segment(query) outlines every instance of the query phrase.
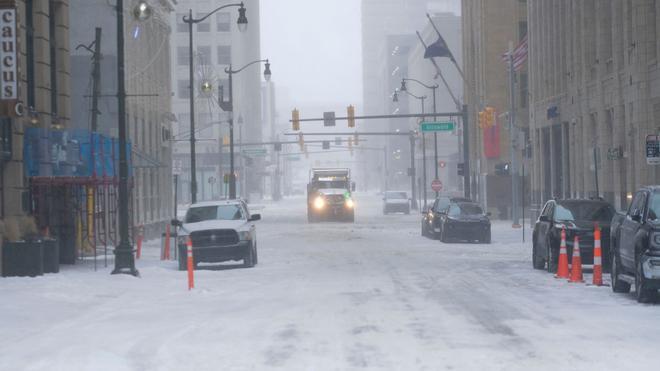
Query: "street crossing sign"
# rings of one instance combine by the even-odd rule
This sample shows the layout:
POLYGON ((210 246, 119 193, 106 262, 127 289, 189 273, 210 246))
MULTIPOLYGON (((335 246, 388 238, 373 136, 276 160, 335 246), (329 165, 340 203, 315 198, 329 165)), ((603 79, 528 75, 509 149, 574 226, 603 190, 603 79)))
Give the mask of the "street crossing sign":
POLYGON ((251 157, 262 157, 266 155, 268 151, 264 148, 250 148, 248 149, 243 149, 242 151, 243 155, 251 157))
POLYGON ((421 125, 421 131, 424 132, 451 131, 455 130, 454 129, 454 123, 449 121, 445 122, 422 122, 421 125))

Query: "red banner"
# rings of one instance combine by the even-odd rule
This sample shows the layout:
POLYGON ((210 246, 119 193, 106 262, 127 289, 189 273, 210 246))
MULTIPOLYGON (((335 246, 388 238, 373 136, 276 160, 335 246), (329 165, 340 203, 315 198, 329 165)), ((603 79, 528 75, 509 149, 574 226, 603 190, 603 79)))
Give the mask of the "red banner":
POLYGON ((483 144, 484 154, 486 158, 499 158, 501 153, 500 146, 500 130, 499 119, 495 113, 494 115, 493 126, 483 128, 483 144))

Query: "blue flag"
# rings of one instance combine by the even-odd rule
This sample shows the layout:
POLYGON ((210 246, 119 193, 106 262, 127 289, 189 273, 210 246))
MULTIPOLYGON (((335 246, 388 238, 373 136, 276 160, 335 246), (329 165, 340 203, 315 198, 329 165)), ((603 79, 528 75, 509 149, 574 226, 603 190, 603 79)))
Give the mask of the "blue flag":
POLYGON ((436 57, 447 57, 453 60, 454 58, 445 41, 441 35, 438 35, 439 37, 437 41, 427 47, 425 51, 424 58, 426 59, 436 57))

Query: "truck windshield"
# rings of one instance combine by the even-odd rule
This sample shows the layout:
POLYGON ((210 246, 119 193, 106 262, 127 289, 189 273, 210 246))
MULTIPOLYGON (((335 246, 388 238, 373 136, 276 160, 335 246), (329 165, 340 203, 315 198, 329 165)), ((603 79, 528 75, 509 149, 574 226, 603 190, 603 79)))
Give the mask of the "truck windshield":
POLYGON ((648 216, 647 218, 649 221, 660 222, 659 216, 660 214, 660 192, 654 192, 652 196, 651 203, 650 201, 649 208, 648 216))
POLYGON ((239 205, 221 205, 217 206, 211 206, 195 207, 188 210, 185 219, 185 223, 196 223, 211 220, 239 220, 243 219, 243 213, 239 205))
POLYGON ((591 202, 569 202, 558 204, 555 211, 555 220, 562 221, 596 221, 609 223, 611 220, 615 212, 611 206, 607 204, 591 202))
POLYGON ((316 180, 315 185, 317 189, 348 189, 346 181, 317 181, 316 180))

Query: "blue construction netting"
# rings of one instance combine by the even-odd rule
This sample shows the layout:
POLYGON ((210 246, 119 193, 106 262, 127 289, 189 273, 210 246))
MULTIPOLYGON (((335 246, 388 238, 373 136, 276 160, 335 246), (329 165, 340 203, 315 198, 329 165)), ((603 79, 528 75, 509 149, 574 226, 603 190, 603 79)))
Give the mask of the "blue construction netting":
MULTIPOLYGON (((52 130, 37 128, 26 128, 24 136, 24 162, 26 177, 114 177, 118 176, 119 166, 119 140, 85 130, 52 130)), ((129 167, 129 177, 133 174, 132 164, 131 143, 127 142, 126 149, 129 167)))

